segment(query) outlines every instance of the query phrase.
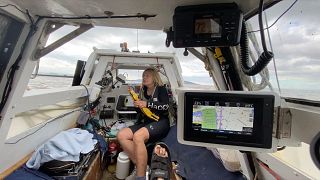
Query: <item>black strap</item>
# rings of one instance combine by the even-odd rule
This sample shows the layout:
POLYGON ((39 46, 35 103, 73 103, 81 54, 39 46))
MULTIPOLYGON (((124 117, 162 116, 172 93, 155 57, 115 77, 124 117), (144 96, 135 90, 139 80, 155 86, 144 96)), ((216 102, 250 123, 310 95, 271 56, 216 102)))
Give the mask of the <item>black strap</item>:
POLYGON ((156 180, 158 178, 164 178, 165 180, 167 179, 169 180, 169 176, 168 171, 163 170, 159 169, 155 169, 157 170, 153 170, 151 174, 151 180, 156 180))

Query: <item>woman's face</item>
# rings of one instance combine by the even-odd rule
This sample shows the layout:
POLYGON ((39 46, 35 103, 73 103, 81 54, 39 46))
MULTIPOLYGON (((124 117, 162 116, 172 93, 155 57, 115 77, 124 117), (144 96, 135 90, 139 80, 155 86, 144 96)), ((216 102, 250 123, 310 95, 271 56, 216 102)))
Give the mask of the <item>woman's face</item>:
POLYGON ((149 86, 154 84, 153 75, 152 77, 152 72, 148 71, 145 71, 143 74, 143 80, 142 84, 145 86, 149 86))

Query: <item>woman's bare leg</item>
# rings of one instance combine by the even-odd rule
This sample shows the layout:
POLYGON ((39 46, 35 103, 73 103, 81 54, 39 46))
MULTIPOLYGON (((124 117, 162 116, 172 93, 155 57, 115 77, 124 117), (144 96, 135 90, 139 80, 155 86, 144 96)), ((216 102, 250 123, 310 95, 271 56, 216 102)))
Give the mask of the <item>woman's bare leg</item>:
POLYGON ((147 162, 148 158, 147 151, 145 144, 149 138, 149 133, 147 128, 143 127, 136 132, 135 132, 133 136, 134 148, 135 151, 134 151, 136 159, 137 175, 138 177, 142 177, 145 176, 147 167, 147 162))
POLYGON ((125 129, 120 130, 117 135, 117 138, 121 146, 128 155, 130 159, 131 159, 134 164, 136 164, 135 150, 134 147, 133 138, 134 136, 130 128, 123 128, 125 129))

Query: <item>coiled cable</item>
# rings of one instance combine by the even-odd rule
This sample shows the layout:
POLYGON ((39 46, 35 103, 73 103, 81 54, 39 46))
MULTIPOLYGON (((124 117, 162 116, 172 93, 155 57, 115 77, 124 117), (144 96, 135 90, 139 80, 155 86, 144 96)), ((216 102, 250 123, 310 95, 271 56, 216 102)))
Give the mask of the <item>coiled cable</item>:
POLYGON ((263 8, 263 0, 260 0, 259 7, 259 23, 261 38, 262 46, 264 51, 262 53, 258 59, 251 68, 250 66, 249 68, 249 62, 248 41, 248 37, 247 32, 246 23, 243 21, 242 25, 240 43, 241 53, 241 68, 244 73, 249 76, 253 76, 257 74, 263 69, 264 69, 271 60, 273 57, 273 53, 267 50, 263 28, 262 16, 263 8))

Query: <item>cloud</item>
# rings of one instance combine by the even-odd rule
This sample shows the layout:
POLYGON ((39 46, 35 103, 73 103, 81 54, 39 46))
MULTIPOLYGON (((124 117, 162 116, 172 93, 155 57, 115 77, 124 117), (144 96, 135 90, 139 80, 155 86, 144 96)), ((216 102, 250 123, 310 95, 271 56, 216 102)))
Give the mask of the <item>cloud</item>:
POLYGON ((71 63, 66 61, 62 59, 58 59, 53 57, 46 57, 41 60, 40 63, 39 73, 41 74, 45 74, 52 73, 64 75, 73 75, 76 67, 74 63, 71 63))
MULTIPOLYGON (((299 88, 320 89, 318 78, 320 74, 320 52, 318 48, 320 44, 320 20, 318 17, 318 12, 320 5, 317 0, 311 0, 307 2, 300 1, 278 21, 276 25, 269 29, 277 67, 279 76, 280 84, 287 88, 299 88)), ((179 60, 182 67, 182 74, 185 80, 201 84, 212 84, 212 80, 204 67, 204 64, 190 53, 189 56, 183 56, 184 48, 176 49, 172 47, 165 47, 165 42, 166 34, 160 31, 148 30, 141 30, 121 28, 101 27, 96 27, 79 36, 75 39, 59 48, 42 59, 40 65, 40 72, 50 72, 73 73, 77 59, 85 60, 89 57, 93 47, 104 49, 111 49, 120 50, 119 44, 127 41, 130 51, 139 49, 143 53, 152 52, 168 52, 175 53, 179 60), (52 68, 56 66, 60 68, 52 68)), ((267 10, 267 14, 269 25, 277 19, 280 15, 294 0, 284 1, 267 10)), ((58 30, 50 36, 49 41, 51 42, 75 29, 75 27, 66 27, 58 30)), ((272 84, 276 87, 275 77, 273 64, 272 62, 267 66, 270 70, 272 84)), ((258 28, 257 18, 255 16, 251 21, 254 30, 258 28)), ((255 33, 259 43, 260 39, 259 33, 255 33)), ((267 33, 266 38, 268 39, 267 33)))
MULTIPOLYGON (((269 29, 271 37, 272 45, 280 81, 280 85, 282 85, 286 88, 301 89, 305 88, 312 89, 320 89, 320 84, 318 80, 320 73, 320 52, 318 47, 320 46, 320 28, 318 25, 320 21, 317 14, 320 7, 319 1, 307 1, 309 2, 298 1, 273 27, 269 29)), ((267 14, 269 25, 273 22, 292 4, 293 0, 289 1, 283 1, 268 10, 267 9, 267 14)), ((257 17, 254 17, 251 22, 254 27, 253 29, 258 29, 257 17)), ((273 77, 274 75, 274 67, 272 61, 268 66, 273 77)), ((261 49, 260 37, 260 33, 255 33, 256 35, 261 49)), ((265 31, 266 39, 268 41, 267 31, 265 31)), ((275 85, 275 81, 271 83, 275 85)), ((268 47, 269 51, 272 48, 268 47)))

